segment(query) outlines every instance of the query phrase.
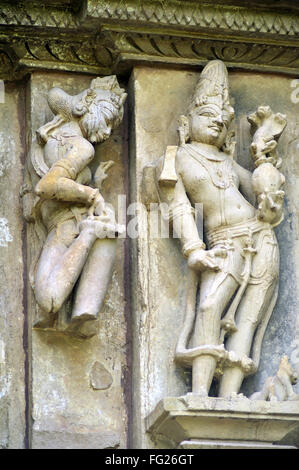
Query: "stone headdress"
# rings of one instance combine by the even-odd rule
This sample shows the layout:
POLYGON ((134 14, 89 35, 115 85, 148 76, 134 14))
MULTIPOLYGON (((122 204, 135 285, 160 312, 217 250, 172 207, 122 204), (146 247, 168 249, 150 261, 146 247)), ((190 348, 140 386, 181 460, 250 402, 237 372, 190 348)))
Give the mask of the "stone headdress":
MULTIPOLYGON (((101 77, 103 78, 98 77, 92 80, 89 88, 75 96, 71 96, 63 90, 57 87, 52 88, 49 92, 47 98, 49 106, 54 115, 54 119, 50 122, 38 129, 37 134, 38 139, 41 144, 45 143, 53 130, 54 130, 65 122, 72 120, 74 117, 79 118, 88 113, 91 109, 103 102, 100 107, 104 109, 103 103, 107 102, 106 109, 110 107, 110 114, 113 115, 114 128, 121 122, 123 115, 123 105, 127 95, 124 89, 120 88, 116 76, 101 77)), ((95 125, 100 124, 96 121, 95 125)))
MULTIPOLYGON (((207 107, 216 109, 217 112, 221 112, 228 130, 226 141, 223 146, 222 150, 229 154, 232 158, 233 156, 235 146, 234 137, 234 131, 231 126, 234 115, 234 110, 229 101, 229 94, 228 73, 225 64, 219 60, 212 60, 204 68, 197 84, 188 109, 188 115, 198 107, 207 107)), ((189 140, 189 122, 187 116, 180 116, 180 123, 179 132, 181 145, 189 140)))
POLYGON ((124 90, 119 85, 116 76, 101 77, 103 78, 98 77, 92 80, 89 88, 74 96, 70 95, 60 88, 55 87, 50 90, 47 97, 49 106, 55 117, 48 123, 40 127, 36 133, 36 141, 32 144, 31 160, 34 168, 38 176, 42 177, 47 173, 49 169, 44 160, 42 146, 46 143, 53 132, 65 123, 74 120, 78 120, 86 134, 86 138, 92 143, 101 142, 108 138, 112 130, 120 124, 123 116, 123 105, 127 95, 124 90))
POLYGON ((234 111, 229 102, 229 96, 228 73, 225 65, 222 61, 214 60, 208 63, 204 68, 201 74, 199 81, 196 86, 189 108, 189 112, 197 107, 208 106, 216 107, 221 110, 223 114, 227 115, 227 121, 230 122, 234 115, 234 111))

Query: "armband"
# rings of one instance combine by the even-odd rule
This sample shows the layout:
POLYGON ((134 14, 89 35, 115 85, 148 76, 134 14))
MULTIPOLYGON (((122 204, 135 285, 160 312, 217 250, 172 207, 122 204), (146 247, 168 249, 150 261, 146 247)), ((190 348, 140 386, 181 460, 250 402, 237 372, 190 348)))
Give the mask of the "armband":
POLYGON ((202 240, 198 239, 199 240, 193 240, 186 242, 183 246, 182 251, 185 258, 188 258, 191 253, 199 249, 204 250, 206 249, 206 245, 205 244, 202 240))
POLYGON ((195 211, 193 207, 190 204, 186 203, 182 203, 180 204, 179 204, 170 210, 169 221, 172 222, 179 217, 189 214, 191 214, 194 218, 195 211))

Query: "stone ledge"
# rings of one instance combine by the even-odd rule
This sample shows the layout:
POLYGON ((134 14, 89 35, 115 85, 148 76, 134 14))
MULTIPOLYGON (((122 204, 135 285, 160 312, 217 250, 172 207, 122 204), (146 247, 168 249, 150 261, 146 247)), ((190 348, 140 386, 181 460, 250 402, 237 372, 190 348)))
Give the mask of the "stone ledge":
POLYGON ((212 443, 217 441, 217 446, 228 441, 235 443, 240 449, 242 444, 251 445, 253 449, 259 447, 274 448, 273 444, 278 443, 290 432, 299 426, 299 401, 278 402, 252 401, 246 398, 236 398, 229 400, 218 398, 203 398, 192 394, 188 395, 176 398, 169 397, 161 400, 153 411, 146 419, 146 428, 154 442, 160 445, 166 442, 176 448, 183 445, 183 441, 203 441, 212 443))
POLYGON ((298 9, 293 6, 286 8, 273 8, 266 4, 262 8, 238 6, 231 0, 224 5, 222 0, 208 4, 204 2, 170 0, 166 3, 161 0, 139 2, 132 0, 117 1, 89 0, 75 0, 76 7, 69 4, 64 8, 49 4, 47 6, 28 1, 23 5, 13 5, 6 0, 0 0, 0 35, 1 39, 0 58, 0 78, 9 80, 20 78, 36 69, 72 71, 93 74, 129 73, 133 65, 144 63, 165 63, 180 66, 197 67, 212 59, 226 60, 227 66, 271 72, 277 72, 297 75, 298 65, 298 32, 299 24, 298 9))
POLYGON ((271 443, 263 443, 255 441, 243 441, 245 442, 237 441, 230 441, 222 440, 224 441, 210 440, 190 440, 181 442, 179 446, 180 449, 263 449, 261 450, 270 449, 296 449, 295 447, 291 446, 276 445, 271 443))

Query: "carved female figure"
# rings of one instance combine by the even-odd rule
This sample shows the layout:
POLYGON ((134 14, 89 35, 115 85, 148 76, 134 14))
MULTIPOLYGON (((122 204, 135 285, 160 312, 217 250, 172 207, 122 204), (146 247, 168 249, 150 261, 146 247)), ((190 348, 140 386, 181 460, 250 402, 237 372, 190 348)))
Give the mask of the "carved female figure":
MULTIPOLYGON (((100 192, 99 188, 111 163, 101 164, 93 180, 99 183, 96 188, 89 186, 92 178, 91 172, 88 166, 94 156, 94 148, 92 144, 102 142, 109 137, 113 129, 121 122, 123 114, 123 104, 127 95, 119 86, 115 76, 93 79, 90 88, 75 96, 71 96, 58 88, 53 88, 48 95, 48 103, 55 116, 51 122, 41 127, 37 132, 37 142, 34 142, 31 154, 30 167, 31 183, 35 197, 32 206, 26 216, 27 220, 34 220, 36 224, 46 229, 46 237, 32 279, 36 300, 46 315, 37 325, 41 327, 53 326, 58 312, 75 288, 71 319, 68 330, 78 330, 84 321, 95 320, 103 302, 111 277, 115 254, 116 235, 122 228, 115 223, 114 211, 105 202, 100 192)), ((29 192, 25 190, 23 196, 26 213, 26 197, 29 192)))
MULTIPOLYGON (((226 397, 239 392, 244 377, 255 371, 258 365, 262 338, 276 301, 279 269, 279 257, 278 246, 273 227, 282 221, 283 193, 281 189, 284 179, 276 167, 277 160, 272 152, 272 161, 268 158, 276 145, 276 138, 280 135, 285 125, 284 115, 274 115, 269 108, 260 108, 259 133, 252 146, 252 153, 259 165, 253 174, 242 167, 229 155, 230 131, 234 111, 229 102, 227 69, 221 61, 212 61, 204 68, 190 104, 187 117, 183 117, 180 132, 181 141, 171 162, 171 147, 167 150, 165 158, 156 162, 156 172, 160 200, 170 204, 170 217, 174 230, 180 237, 183 253, 187 260, 190 270, 185 323, 177 345, 176 359, 192 367, 192 392, 207 397, 214 375, 220 379, 219 396, 226 397), (205 242, 201 239, 193 215, 193 207, 198 203, 202 203, 205 242), (278 124, 279 131, 274 131, 266 117, 278 124), (199 281, 199 299, 197 302, 197 289, 199 281), (256 197, 260 206, 255 207, 256 197)), ((258 114, 250 118, 257 121, 258 114)))

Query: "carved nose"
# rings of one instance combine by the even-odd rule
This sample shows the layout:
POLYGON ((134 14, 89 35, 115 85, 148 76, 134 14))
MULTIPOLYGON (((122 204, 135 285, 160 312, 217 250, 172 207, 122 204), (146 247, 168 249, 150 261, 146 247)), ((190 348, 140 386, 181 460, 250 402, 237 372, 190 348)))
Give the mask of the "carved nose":
POLYGON ((217 124, 218 126, 222 127, 224 123, 223 122, 222 116, 220 115, 216 117, 213 120, 213 122, 217 124))

